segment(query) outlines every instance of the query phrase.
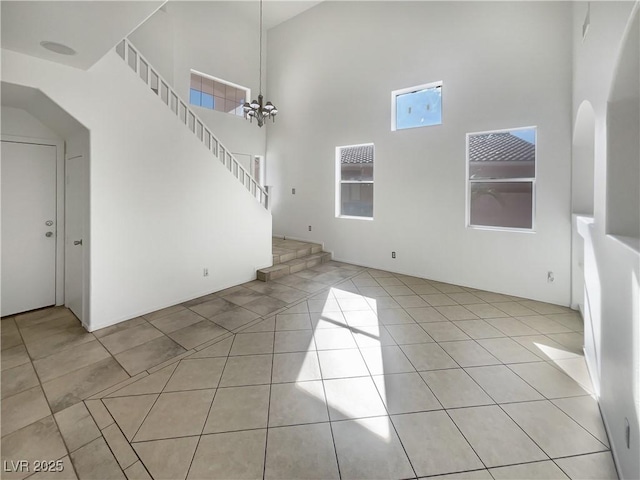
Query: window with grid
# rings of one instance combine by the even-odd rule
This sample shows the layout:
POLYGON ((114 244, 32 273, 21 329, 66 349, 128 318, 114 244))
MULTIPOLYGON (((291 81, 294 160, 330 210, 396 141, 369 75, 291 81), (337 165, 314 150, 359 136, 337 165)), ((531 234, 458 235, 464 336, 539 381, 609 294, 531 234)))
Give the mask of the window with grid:
POLYGON ((365 144, 361 145, 336 147, 336 177, 337 181, 336 192, 336 216, 342 217, 373 218, 374 156, 374 144, 365 144))
POLYGON ((467 226, 506 229, 534 230, 534 220, 536 161, 536 127, 467 134, 468 192, 467 226))
POLYGON ((192 71, 191 73, 189 103, 193 105, 218 111, 225 112, 235 115, 244 116, 243 105, 250 98, 250 89, 205 75, 198 72, 192 71))

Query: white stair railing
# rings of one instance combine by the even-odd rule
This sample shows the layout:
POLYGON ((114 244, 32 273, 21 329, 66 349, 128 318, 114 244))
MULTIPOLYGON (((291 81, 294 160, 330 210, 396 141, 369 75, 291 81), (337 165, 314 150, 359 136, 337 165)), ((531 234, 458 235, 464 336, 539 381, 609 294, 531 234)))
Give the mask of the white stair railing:
POLYGON ((124 39, 116 47, 116 52, 140 78, 178 118, 205 146, 217 159, 221 161, 234 176, 242 183, 252 196, 266 208, 268 208, 268 193, 249 173, 238 161, 220 142, 205 125, 205 124, 188 105, 158 73, 131 43, 128 39, 124 39))

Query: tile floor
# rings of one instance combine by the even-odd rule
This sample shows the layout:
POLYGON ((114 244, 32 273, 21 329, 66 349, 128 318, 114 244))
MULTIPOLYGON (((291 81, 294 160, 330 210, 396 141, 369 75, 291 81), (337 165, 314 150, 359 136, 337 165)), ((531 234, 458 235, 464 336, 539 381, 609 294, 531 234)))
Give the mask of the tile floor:
POLYGON ((559 306, 333 262, 267 283, 251 282, 88 334, 65 308, 54 308, 2 319, 2 478, 173 479, 423 478, 492 479, 536 478, 617 479, 598 407, 593 398, 582 355, 582 323, 577 313, 559 306), (64 471, 33 473, 34 460, 59 460, 64 471), (31 471, 9 471, 17 460, 28 460, 31 471))

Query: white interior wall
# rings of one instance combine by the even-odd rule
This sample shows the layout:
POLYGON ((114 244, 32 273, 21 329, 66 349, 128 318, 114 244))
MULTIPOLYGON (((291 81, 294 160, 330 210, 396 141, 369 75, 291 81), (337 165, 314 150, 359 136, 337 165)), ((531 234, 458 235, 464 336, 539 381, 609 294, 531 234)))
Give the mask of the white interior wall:
POLYGON ((91 272, 90 313, 89 328, 93 330, 255 278, 255 270, 271 263, 271 216, 196 138, 129 69, 113 50, 86 72, 9 51, 2 50, 3 81, 40 89, 91 131, 90 204, 91 272), (203 277, 204 267, 209 268, 209 277, 203 277))
POLYGON ((59 135, 32 115, 25 110, 20 108, 1 106, 1 130, 3 135, 9 135, 42 139, 48 139, 58 141, 62 140, 59 135))
POLYGON ((269 96, 277 100, 281 115, 268 133, 269 184, 273 186, 274 233, 320 241, 339 260, 566 305, 570 303, 571 5, 557 2, 325 2, 269 31, 268 70, 269 96), (538 126, 536 233, 518 233, 465 228, 465 133, 528 126, 538 126), (376 149, 373 221, 335 219, 334 191, 335 146, 374 142, 376 149), (398 89, 443 80, 443 125, 390 132, 390 91, 398 89), (554 271, 555 283, 547 283, 547 271, 554 271))
MULTIPOLYGON (((242 5, 228 1, 210 2, 187 1, 170 3, 137 29, 130 37, 131 41, 150 62, 174 87, 183 100, 189 100, 190 70, 193 69, 251 89, 252 97, 257 98, 259 87, 259 57, 258 2, 246 2, 242 5)), ((256 155, 265 155, 265 128, 260 128, 241 117, 196 106, 194 110, 220 140, 233 152, 250 153, 256 155)), ((266 59, 266 47, 263 56, 266 59)))
MULTIPOLYGON (((607 144, 617 137, 612 129, 621 128, 607 118, 608 106, 624 33, 630 23, 631 12, 638 7, 636 2, 591 2, 591 23, 586 39, 582 39, 582 28, 587 10, 587 2, 574 3, 573 118, 575 123, 581 105, 587 100, 593 108, 595 119, 594 172, 594 222, 588 233, 585 243, 584 272, 587 297, 591 300, 591 308, 588 314, 592 319, 596 350, 593 355, 600 361, 588 360, 591 375, 600 386, 599 400, 620 477, 626 479, 640 478, 639 439, 640 381, 640 260, 638 249, 631 243, 606 233, 608 189, 618 189, 624 187, 607 181, 608 163, 619 161, 620 150, 607 150, 607 144), (626 418, 629 422, 631 437, 629 449, 626 444, 626 418)), ((633 226, 635 219, 630 219, 623 227, 633 226)), ((624 206, 625 212, 630 207, 638 208, 637 204, 624 206)), ((634 87, 640 88, 637 79, 634 87)), ((635 139, 637 149, 637 127, 635 139)))

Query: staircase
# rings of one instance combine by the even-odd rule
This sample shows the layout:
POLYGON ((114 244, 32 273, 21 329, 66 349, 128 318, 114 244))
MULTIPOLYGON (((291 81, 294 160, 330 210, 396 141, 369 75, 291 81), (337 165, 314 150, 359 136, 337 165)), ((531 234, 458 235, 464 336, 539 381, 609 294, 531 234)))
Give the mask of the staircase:
POLYGON ((318 244, 278 238, 274 237, 272 242, 273 262, 272 266, 257 271, 257 279, 266 282, 313 267, 331 260, 331 253, 323 252, 322 245, 318 244))

